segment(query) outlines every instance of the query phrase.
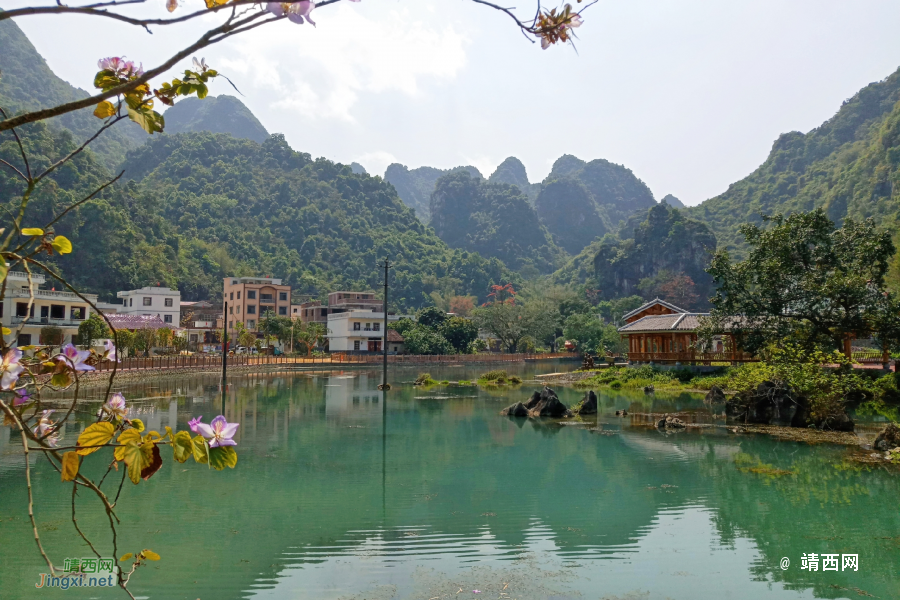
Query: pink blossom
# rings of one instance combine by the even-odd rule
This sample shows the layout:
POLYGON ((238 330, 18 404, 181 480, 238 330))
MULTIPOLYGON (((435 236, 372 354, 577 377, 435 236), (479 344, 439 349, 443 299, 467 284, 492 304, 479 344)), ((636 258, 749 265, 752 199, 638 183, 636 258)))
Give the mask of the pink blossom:
POLYGON ((133 61, 127 61, 122 57, 109 57, 98 61, 98 66, 101 71, 112 71, 116 76, 125 78, 140 77, 144 72, 141 65, 136 68, 133 61))
POLYGON ((86 364, 85 360, 90 357, 90 351, 79 351, 73 344, 69 343, 63 347, 61 353, 54 358, 58 361, 64 362, 69 366, 76 371, 91 371, 95 370, 93 366, 86 364))
POLYGON ((197 433, 198 431, 198 425, 201 423, 202 419, 202 415, 201 415, 189 421, 188 425, 192 432, 197 433))
POLYGON ((202 436, 207 439, 210 448, 238 445, 232 438, 236 432, 239 425, 238 423, 228 423, 223 415, 218 415, 209 425, 202 423, 197 423, 196 428, 202 436))
POLYGON ((7 390, 12 390, 24 368, 19 362, 23 355, 22 351, 17 348, 12 348, 5 353, 0 364, 0 373, 2 373, 2 377, 0 377, 0 389, 7 390))

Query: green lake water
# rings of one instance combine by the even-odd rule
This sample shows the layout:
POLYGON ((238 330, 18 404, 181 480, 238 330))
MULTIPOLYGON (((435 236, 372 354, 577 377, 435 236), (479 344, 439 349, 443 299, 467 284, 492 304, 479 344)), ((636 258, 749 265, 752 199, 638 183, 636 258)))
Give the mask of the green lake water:
MULTIPOLYGON (((488 391, 470 387, 436 387, 425 391, 403 383, 381 397, 378 371, 263 374, 231 377, 225 410, 229 421, 240 421, 237 468, 217 473, 193 462, 176 464, 165 447, 163 469, 137 487, 126 481, 119 506, 118 554, 150 548, 163 558, 138 571, 130 588, 137 597, 157 599, 535 599, 705 599, 900 598, 900 473, 847 461, 849 448, 774 441, 766 436, 732 434, 721 428, 665 433, 643 426, 640 417, 616 417, 614 411, 669 412, 702 407, 702 397, 689 394, 600 393, 600 414, 579 424, 500 417, 497 411, 537 389, 532 382, 513 390, 488 391), (858 571, 801 571, 802 554, 858 554, 858 571)), ((45 569, 31 537, 18 435, 4 427, 0 437, 0 600, 49 597, 125 598, 119 590, 34 588, 45 569)), ((221 412, 221 393, 214 375, 121 386, 133 410, 151 429, 186 429, 190 417, 203 414, 205 422, 221 412)), ((91 556, 71 526, 71 489, 44 460, 33 462, 37 520, 44 543, 54 558, 91 556)), ((109 532, 97 501, 84 492, 78 497, 79 525, 109 554, 109 532)), ((473 379, 488 366, 429 369, 436 379, 473 379)), ((98 405, 85 405, 80 421, 67 427, 63 441, 72 444, 98 405)), ((526 377, 571 365, 517 365, 507 369, 526 377)), ((561 400, 571 406, 583 395, 573 389, 558 389, 561 400)), ((395 369, 391 381, 412 381, 418 370, 395 369)), ((104 485, 114 491, 121 475, 104 485)))

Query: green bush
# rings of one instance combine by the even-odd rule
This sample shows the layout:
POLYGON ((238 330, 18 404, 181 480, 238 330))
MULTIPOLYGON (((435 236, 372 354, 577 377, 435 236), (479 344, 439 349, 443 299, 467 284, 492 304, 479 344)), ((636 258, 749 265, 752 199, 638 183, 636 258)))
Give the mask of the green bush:
POLYGON ((494 381, 502 379, 505 380, 509 377, 505 370, 494 370, 483 374, 478 378, 486 381, 494 381))
POLYGON ((609 387, 612 389, 616 390, 621 389, 622 385, 621 381, 615 380, 614 380, 609 383, 609 387))
POLYGON ((521 384, 522 380, 517 376, 512 376, 510 377, 509 378, 509 382, 513 384, 521 384))
POLYGON ((422 373, 415 379, 415 385, 432 385, 437 383, 432 377, 429 373, 422 373))

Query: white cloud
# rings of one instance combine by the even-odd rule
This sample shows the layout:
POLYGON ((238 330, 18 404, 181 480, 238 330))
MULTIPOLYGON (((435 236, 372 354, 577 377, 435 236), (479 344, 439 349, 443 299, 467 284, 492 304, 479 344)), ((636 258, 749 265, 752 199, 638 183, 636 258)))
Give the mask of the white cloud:
POLYGON ((393 154, 383 151, 376 151, 363 154, 352 160, 362 164, 370 175, 378 175, 383 176, 386 169, 389 165, 396 162, 400 162, 393 154))
POLYGON ((414 14, 406 8, 383 11, 371 18, 359 9, 360 5, 341 5, 314 13, 318 24, 317 29, 285 22, 242 36, 221 58, 222 68, 243 74, 245 80, 250 80, 256 91, 267 92, 272 110, 286 110, 290 115, 304 120, 328 118, 354 122, 353 108, 362 94, 394 91, 413 97, 419 95, 422 79, 452 81, 466 64, 467 39, 450 24, 432 23, 427 20, 428 13, 414 14))

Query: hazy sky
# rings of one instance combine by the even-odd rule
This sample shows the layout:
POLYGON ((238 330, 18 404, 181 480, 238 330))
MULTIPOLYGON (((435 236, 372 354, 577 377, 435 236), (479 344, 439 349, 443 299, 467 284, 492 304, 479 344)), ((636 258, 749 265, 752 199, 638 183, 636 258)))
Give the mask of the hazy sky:
MULTIPOLYGON (((318 27, 281 22, 202 51, 209 64, 230 76, 244 94, 243 100, 270 132, 282 132, 295 149, 347 163, 358 160, 373 174, 382 174, 390 162, 443 168, 472 163, 487 175, 510 154, 524 161, 531 181, 543 179, 558 156, 568 153, 584 159, 602 158, 625 165, 650 186, 657 199, 670 192, 691 206, 717 194, 758 167, 781 132, 807 131, 832 116, 844 101, 868 83, 882 79, 900 67, 900 3, 896 0, 681 0, 603 0, 586 11, 576 50, 563 45, 545 50, 527 41, 503 14, 465 0, 366 0, 324 7, 313 12, 318 27)), ((126 24, 103 22, 103 38, 85 17, 40 16, 16 20, 57 74, 78 86, 89 90, 98 58, 118 54, 151 66, 201 34, 202 22, 176 29, 157 28, 152 36, 126 24)), ((211 93, 235 94, 227 83, 219 82, 211 93)), ((164 0, 150 0, 154 15, 164 13, 164 0)), ((186 0, 180 10, 194 10, 202 0, 186 0)), ((533 4, 517 2, 524 14, 533 12, 533 4)), ((27 4, 18 0, 0 3, 8 8, 27 4)))

